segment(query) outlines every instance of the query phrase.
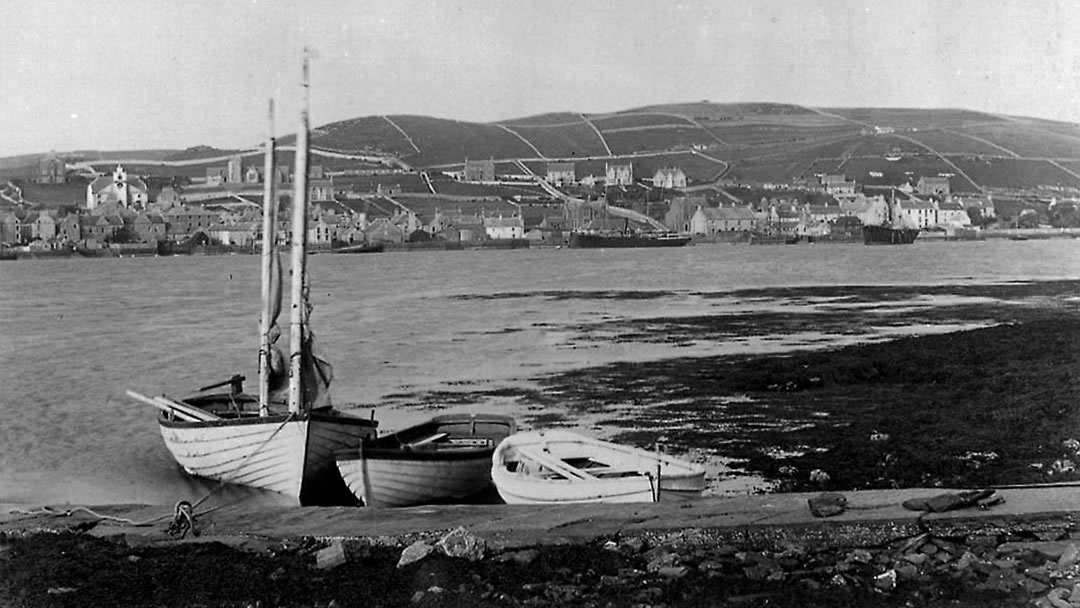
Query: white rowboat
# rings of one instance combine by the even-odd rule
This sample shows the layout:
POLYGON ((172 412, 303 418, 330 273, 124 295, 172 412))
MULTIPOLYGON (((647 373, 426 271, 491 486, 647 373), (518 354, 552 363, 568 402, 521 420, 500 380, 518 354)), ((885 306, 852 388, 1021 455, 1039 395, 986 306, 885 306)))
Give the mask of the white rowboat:
POLYGON ((609 503, 652 502, 665 498, 683 498, 700 495, 705 486, 704 467, 663 454, 594 439, 564 430, 549 430, 520 433, 508 437, 496 449, 492 457, 492 480, 503 500, 509 504, 609 503))
POLYGON ((421 424, 381 437, 363 442, 361 448, 338 454, 337 466, 341 476, 354 495, 369 507, 395 507, 443 502, 464 498, 482 491, 491 485, 491 457, 498 443, 515 431, 515 422, 511 417, 489 414, 449 414, 435 417, 421 424))

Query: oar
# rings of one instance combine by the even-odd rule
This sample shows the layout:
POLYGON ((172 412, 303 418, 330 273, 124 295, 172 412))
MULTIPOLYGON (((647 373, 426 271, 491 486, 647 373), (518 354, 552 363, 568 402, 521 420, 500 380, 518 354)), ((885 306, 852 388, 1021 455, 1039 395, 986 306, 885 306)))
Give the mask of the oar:
POLYGON ((162 396, 151 398, 131 390, 127 390, 126 394, 132 398, 167 412, 172 412, 185 421, 194 421, 205 422, 209 421, 220 420, 220 417, 208 412, 195 407, 180 403, 162 396))

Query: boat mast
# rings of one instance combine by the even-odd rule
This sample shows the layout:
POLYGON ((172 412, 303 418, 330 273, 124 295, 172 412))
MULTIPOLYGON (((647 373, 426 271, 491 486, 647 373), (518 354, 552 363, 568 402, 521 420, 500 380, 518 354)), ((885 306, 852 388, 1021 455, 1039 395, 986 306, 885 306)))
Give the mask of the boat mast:
POLYGON ((301 88, 301 122, 296 141, 293 200, 291 265, 292 273, 290 331, 289 412, 298 414, 303 407, 302 366, 302 354, 307 312, 304 289, 306 272, 307 210, 307 192, 309 120, 308 112, 309 100, 309 76, 308 53, 305 47, 303 62, 301 88))
POLYGON ((272 342, 270 337, 271 325, 275 322, 273 318, 276 305, 271 300, 273 290, 271 283, 274 279, 271 271, 276 240, 277 199, 274 175, 276 144, 274 132, 274 103, 272 98, 269 103, 269 131, 266 143, 264 166, 263 218, 261 266, 261 300, 262 304, 261 337, 259 356, 259 410, 261 417, 269 414, 269 386, 272 342))

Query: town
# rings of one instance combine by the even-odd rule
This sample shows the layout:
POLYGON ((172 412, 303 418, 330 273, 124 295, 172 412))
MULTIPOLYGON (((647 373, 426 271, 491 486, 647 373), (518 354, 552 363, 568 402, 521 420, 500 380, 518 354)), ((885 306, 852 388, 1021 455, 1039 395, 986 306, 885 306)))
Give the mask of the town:
MULTIPOLYGON (((1017 235, 1050 223, 1064 234, 1075 224, 1076 204, 1051 198, 1045 214, 1012 205, 1006 214, 999 214, 992 194, 951 192, 950 174, 909 176, 898 185, 862 184, 842 173, 817 173, 782 184, 719 177, 712 181, 690 179, 679 166, 658 166, 651 172, 631 159, 546 162, 540 171, 521 161, 467 160, 455 166, 421 170, 381 159, 379 164, 326 156, 330 166, 310 164, 307 183, 312 204, 308 240, 313 250, 452 249, 480 247, 566 247, 570 233, 676 233, 689 236, 693 243, 861 242, 863 226, 894 225, 920 230, 922 239, 968 239, 1017 235)), ((195 158, 167 164, 137 163, 139 175, 119 163, 70 161, 54 153, 0 187, 0 240, 8 257, 149 255, 198 251, 252 252, 261 238, 261 204, 266 176, 255 152, 207 159, 195 148, 195 158)), ((291 163, 278 163, 271 175, 282 203, 288 205, 293 179, 291 163)), ((287 240, 289 227, 282 222, 279 237, 287 240)))

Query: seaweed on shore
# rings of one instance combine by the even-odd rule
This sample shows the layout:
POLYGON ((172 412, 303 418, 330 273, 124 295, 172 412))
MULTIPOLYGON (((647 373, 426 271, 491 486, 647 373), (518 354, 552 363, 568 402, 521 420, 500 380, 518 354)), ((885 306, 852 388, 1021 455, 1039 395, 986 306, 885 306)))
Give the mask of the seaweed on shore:
POLYGON ((1027 321, 974 330, 779 356, 681 358, 641 363, 619 363, 557 374, 542 380, 547 390, 559 393, 571 408, 596 412, 631 402, 611 424, 627 427, 616 439, 647 445, 661 438, 683 447, 698 448, 743 461, 747 469, 784 482, 782 489, 797 490, 945 486, 969 486, 1075 480, 1080 438, 1080 317, 1050 316, 1044 313, 1027 321), (814 469, 827 472, 828 484, 809 479, 814 469))

